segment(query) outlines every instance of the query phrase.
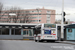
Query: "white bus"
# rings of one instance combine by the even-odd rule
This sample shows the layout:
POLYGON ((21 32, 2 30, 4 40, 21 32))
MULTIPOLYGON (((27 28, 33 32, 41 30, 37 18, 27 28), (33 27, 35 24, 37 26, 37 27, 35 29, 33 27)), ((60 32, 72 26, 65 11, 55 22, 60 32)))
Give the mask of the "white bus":
POLYGON ((57 40, 58 40, 57 33, 57 29, 56 24, 47 24, 49 23, 46 24, 42 23, 44 24, 39 24, 35 26, 34 37, 35 42, 39 41, 38 42, 44 41, 51 42, 49 41, 54 42, 57 40))

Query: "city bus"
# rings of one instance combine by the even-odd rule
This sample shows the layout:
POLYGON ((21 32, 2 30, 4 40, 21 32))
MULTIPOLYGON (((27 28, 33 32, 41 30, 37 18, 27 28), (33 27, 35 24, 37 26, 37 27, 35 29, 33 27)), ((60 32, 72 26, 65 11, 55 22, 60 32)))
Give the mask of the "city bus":
POLYGON ((36 41, 40 42, 44 41, 51 42, 56 42, 54 41, 58 40, 57 33, 57 29, 56 24, 54 24, 42 23, 43 24, 39 24, 35 26, 34 37, 35 42, 38 42, 36 41))

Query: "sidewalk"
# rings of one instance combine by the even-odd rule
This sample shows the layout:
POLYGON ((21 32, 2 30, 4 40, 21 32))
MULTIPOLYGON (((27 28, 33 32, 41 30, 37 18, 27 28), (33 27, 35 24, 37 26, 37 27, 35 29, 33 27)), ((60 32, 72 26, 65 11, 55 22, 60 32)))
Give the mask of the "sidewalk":
POLYGON ((75 45, 75 42, 69 41, 55 41, 58 42, 67 44, 71 44, 75 45))

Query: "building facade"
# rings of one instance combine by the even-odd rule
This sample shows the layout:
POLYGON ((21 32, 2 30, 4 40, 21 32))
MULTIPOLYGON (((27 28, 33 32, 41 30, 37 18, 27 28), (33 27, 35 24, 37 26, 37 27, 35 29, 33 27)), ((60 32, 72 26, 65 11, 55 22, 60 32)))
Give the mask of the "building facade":
POLYGON ((55 10, 47 9, 42 8, 40 9, 31 9, 23 10, 19 10, 9 11, 11 10, 6 11, 2 11, 2 13, 0 15, 1 16, 0 19, 0 23, 55 23, 55 17, 54 13, 55 15, 55 10))

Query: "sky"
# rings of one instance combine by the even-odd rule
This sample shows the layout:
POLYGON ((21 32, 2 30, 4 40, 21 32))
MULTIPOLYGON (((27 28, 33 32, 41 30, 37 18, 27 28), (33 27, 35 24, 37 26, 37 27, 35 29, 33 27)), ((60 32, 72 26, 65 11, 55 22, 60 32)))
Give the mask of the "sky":
MULTIPOLYGON (((61 14, 62 12, 62 0, 0 0, 0 2, 2 2, 4 6, 4 7, 8 8, 12 6, 22 7, 20 8, 25 9, 33 9, 45 7, 43 8, 48 9, 56 10, 56 14, 61 14)), ((70 19, 68 20, 73 21, 75 21, 75 0, 64 0, 64 10, 66 14, 69 14, 65 16, 66 20, 70 19)), ((61 20, 61 17, 63 16, 59 15, 54 16, 57 17, 54 19, 58 20, 61 20)))

